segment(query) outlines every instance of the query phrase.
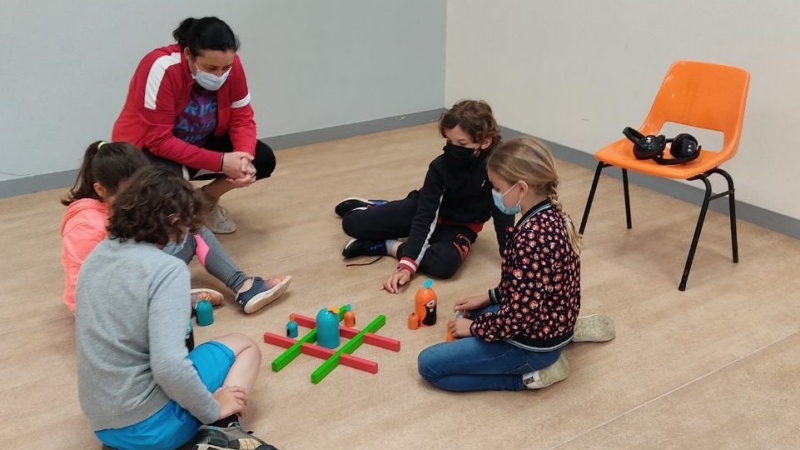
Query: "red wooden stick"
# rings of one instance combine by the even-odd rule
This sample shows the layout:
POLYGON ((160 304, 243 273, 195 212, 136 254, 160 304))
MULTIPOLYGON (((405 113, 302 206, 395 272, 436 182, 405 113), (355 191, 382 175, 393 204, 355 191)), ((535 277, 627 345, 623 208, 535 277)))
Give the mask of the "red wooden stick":
MULTIPOLYGON (((340 364, 356 369, 368 372, 374 374, 378 372, 378 363, 348 354, 342 354, 340 357, 340 364)), ((305 343, 301 345, 301 350, 304 354, 322 359, 329 359, 335 352, 335 350, 326 348, 312 344, 305 343)), ((289 348, 297 342, 295 340, 284 336, 269 332, 264 332, 264 342, 284 348, 289 348)))
MULTIPOLYGON (((400 341, 371 333, 366 333, 364 337, 364 343, 396 352, 400 350, 400 341)), ((313 318, 294 313, 293 312, 294 319, 299 325, 308 328, 312 328, 316 327, 316 323, 313 318)), ((347 338, 351 338, 358 334, 360 330, 344 326, 340 326, 340 335, 347 338)))

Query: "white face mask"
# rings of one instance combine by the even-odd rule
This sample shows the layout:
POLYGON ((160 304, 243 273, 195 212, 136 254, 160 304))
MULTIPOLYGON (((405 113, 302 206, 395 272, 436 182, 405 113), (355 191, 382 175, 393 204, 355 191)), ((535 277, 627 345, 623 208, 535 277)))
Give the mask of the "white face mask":
POLYGON ((226 81, 230 73, 231 69, 229 69, 220 76, 205 72, 201 70, 195 64, 196 72, 193 77, 200 86, 210 91, 217 91, 226 81))

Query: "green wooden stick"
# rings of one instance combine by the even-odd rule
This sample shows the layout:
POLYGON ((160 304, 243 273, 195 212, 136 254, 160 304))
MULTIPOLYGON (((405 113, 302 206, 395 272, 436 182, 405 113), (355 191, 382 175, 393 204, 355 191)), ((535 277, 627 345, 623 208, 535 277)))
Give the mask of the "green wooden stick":
POLYGON ((314 371, 311 376, 311 380, 313 384, 317 384, 323 379, 339 365, 340 359, 343 353, 351 354, 363 344, 365 333, 376 333, 386 322, 385 315, 380 315, 360 331, 357 335, 352 338, 335 353, 314 371))
POLYGON ((302 351, 302 345, 305 343, 314 343, 316 339, 317 328, 313 328, 293 345, 288 349, 276 358, 273 361, 271 365, 274 372, 280 371, 296 358, 302 351))
MULTIPOLYGON (((317 336, 316 337, 317 328, 315 327, 288 349, 276 358, 273 361, 271 365, 274 372, 280 371, 301 354, 302 350, 301 346, 305 343, 312 343, 316 342, 317 336)), ((339 315, 339 321, 343 320, 344 315, 347 305, 343 305, 339 310, 338 317, 339 315)))

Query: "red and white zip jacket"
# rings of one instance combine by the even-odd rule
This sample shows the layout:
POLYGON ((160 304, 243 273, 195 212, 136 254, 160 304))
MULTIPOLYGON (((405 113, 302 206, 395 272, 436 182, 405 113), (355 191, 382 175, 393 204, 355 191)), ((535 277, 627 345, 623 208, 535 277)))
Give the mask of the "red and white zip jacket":
MULTIPOLYGON (((185 108, 189 102, 194 80, 191 75, 189 64, 179 45, 175 44, 153 50, 141 60, 131 80, 126 101, 113 129, 112 140, 130 142, 140 148, 146 148, 153 154, 189 167, 217 172, 221 165, 221 153, 202 148, 182 141, 174 136, 172 131, 177 117, 185 108)), ((218 122, 213 134, 217 136, 229 134, 235 150, 254 155, 256 142, 256 126, 245 74, 238 55, 236 55, 228 78, 217 92, 218 122)))

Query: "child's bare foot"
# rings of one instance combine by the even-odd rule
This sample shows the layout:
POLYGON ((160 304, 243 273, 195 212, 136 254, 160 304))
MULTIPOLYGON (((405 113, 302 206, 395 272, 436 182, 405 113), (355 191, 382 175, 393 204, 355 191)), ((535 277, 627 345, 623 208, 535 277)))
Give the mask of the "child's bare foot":
POLYGON ((277 300, 288 288, 292 278, 291 275, 281 275, 264 280, 260 277, 250 277, 239 290, 236 297, 236 301, 241 305, 245 313, 250 314, 277 300))

